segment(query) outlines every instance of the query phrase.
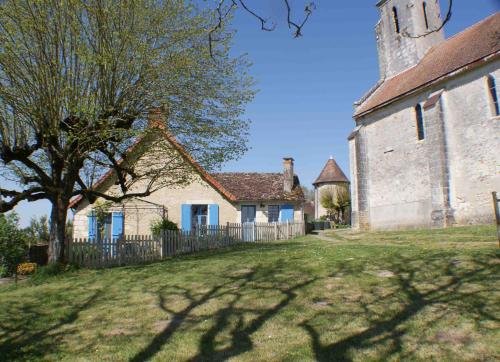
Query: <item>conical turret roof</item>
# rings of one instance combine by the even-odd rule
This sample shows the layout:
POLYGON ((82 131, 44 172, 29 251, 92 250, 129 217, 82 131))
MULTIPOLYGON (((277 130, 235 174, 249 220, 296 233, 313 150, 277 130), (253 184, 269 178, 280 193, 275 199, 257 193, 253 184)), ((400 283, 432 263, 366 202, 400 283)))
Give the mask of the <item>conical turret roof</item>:
POLYGON ((334 157, 330 157, 319 176, 313 184, 316 185, 321 183, 338 182, 349 182, 349 180, 333 158, 334 157))

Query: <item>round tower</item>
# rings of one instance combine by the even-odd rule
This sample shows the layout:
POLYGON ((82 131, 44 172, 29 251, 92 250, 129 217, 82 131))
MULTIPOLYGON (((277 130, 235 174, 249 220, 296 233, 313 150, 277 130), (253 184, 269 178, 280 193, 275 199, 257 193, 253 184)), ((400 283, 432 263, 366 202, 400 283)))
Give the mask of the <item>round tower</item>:
POLYGON ((349 191, 349 186, 350 182, 333 157, 330 157, 320 174, 313 184, 315 191, 315 218, 317 219, 327 215, 327 211, 321 204, 321 196, 326 192, 331 192, 335 197, 339 193, 341 189, 349 191))

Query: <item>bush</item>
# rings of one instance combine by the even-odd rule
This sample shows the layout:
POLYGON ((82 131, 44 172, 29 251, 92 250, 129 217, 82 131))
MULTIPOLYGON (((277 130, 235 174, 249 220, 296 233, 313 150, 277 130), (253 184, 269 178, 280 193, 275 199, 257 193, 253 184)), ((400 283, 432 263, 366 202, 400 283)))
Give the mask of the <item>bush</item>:
POLYGON ((22 263, 17 266, 17 274, 22 275, 27 275, 35 273, 37 268, 37 264, 35 263, 24 262, 26 263, 22 263))
POLYGON ((7 270, 4 266, 0 265, 0 278, 8 276, 7 270))
POLYGON ((16 213, 11 213, 7 214, 0 214, 0 265, 2 268, 4 276, 15 274, 17 265, 26 257, 27 251, 27 238, 26 233, 19 228, 19 219, 16 213))
POLYGON ((170 230, 173 231, 178 231, 179 229, 177 225, 173 222, 167 219, 162 219, 152 223, 151 227, 151 231, 153 235, 153 236, 157 236, 157 237, 161 235, 162 231, 170 230))

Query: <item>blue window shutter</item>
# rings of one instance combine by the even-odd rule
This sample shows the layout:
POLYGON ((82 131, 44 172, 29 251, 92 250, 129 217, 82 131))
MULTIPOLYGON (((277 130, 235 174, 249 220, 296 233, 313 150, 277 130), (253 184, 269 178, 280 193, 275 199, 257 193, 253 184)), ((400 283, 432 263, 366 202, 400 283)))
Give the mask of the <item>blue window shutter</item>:
POLYGON ((280 221, 283 222, 290 221, 294 221, 294 209, 293 205, 290 205, 286 204, 288 205, 283 205, 281 206, 280 215, 280 221))
POLYGON ((208 206, 209 208, 209 225, 219 225, 219 206, 216 204, 212 204, 208 206))
POLYGON ((115 240, 123 236, 124 224, 124 213, 122 212, 113 212, 112 219, 112 236, 113 240, 115 240))
POLYGON ((191 231, 191 205, 189 204, 184 204, 182 205, 181 216, 181 226, 183 231, 191 231))
POLYGON ((88 216, 88 236, 89 240, 95 240, 96 236, 97 228, 97 216, 93 214, 92 214, 88 216))

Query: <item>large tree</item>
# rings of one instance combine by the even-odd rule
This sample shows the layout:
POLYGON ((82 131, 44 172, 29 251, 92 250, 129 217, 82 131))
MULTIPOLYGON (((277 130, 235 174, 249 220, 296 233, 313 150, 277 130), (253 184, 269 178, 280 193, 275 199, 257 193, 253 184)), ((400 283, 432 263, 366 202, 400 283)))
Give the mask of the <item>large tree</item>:
MULTIPOLYGON (((130 197, 147 196, 165 184, 160 176, 179 173, 179 164, 164 155, 152 167, 137 169, 135 164, 137 157, 130 157, 127 149, 141 139, 153 139, 159 128, 148 127, 148 114, 163 109, 161 128, 172 134, 205 168, 212 169, 231 159, 237 158, 246 150, 247 124, 241 118, 244 105, 251 100, 253 94, 245 60, 228 56, 232 34, 220 20, 216 10, 197 10, 191 2, 179 0, 7 0, 0 3, 0 179, 13 181, 18 187, 0 186, 0 212, 10 211, 21 201, 49 200, 52 207, 50 218, 50 262, 57 262, 63 258, 66 218, 69 204, 72 197, 81 196, 93 202, 100 197, 116 203, 130 197), (114 173, 121 192, 115 195, 101 194, 94 184, 106 172, 114 173), (146 179, 152 182, 137 182, 146 179)), ((179 176, 171 178, 171 183, 190 182, 182 169, 179 176)))

